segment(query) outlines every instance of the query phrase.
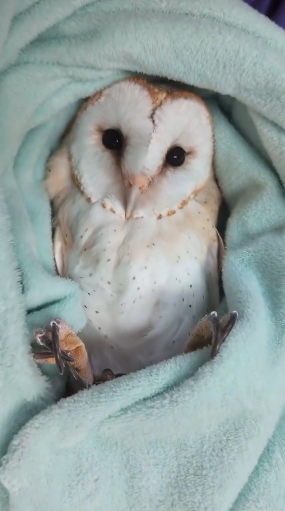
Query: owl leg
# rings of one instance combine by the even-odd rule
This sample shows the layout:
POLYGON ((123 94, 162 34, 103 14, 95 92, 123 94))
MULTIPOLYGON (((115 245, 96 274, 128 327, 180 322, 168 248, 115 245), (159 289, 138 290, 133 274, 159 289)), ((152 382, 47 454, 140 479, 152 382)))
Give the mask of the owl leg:
POLYGON ((44 363, 55 364, 59 367, 60 374, 63 374, 65 368, 68 368, 70 374, 77 383, 76 390, 80 388, 87 388, 94 383, 94 377, 89 362, 85 346, 79 338, 66 323, 60 320, 55 320, 51 322, 50 329, 46 330, 39 329, 35 331, 34 335, 37 343, 46 349, 42 351, 34 351, 33 356, 36 363, 44 363))
POLYGON ((235 311, 227 314, 219 320, 215 311, 201 319, 195 328, 184 348, 184 353, 189 353, 208 346, 212 346, 210 358, 215 358, 219 351, 221 346, 228 336, 236 323, 239 314, 235 311))

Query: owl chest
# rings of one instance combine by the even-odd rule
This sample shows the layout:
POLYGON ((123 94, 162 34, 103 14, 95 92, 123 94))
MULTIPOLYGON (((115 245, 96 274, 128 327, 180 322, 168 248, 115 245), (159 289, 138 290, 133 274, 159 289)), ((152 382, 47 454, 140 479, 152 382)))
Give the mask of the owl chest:
POLYGON ((81 258, 71 277, 79 283, 88 321, 87 327, 83 333, 83 338, 94 361, 95 370, 101 370, 108 366, 119 372, 130 372, 160 361, 180 353, 191 330, 209 308, 208 275, 216 270, 207 264, 206 255, 193 239, 186 241, 179 247, 165 246, 165 242, 156 238, 155 242, 150 240, 113 244, 107 238, 95 246, 81 258))

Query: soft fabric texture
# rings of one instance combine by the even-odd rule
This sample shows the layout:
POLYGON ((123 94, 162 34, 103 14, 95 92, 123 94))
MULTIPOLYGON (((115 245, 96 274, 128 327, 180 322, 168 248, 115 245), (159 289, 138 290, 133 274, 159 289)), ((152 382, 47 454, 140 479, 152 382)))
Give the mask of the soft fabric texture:
POLYGON ((66 0, 10 0, 0 3, 0 184, 0 389, 1 403, 0 426, 0 452, 2 459, 0 474, 0 509, 18 511, 113 511, 174 510, 189 511, 283 511, 285 506, 285 194, 285 33, 241 1, 235 0, 66 0), (48 378, 34 365, 30 350, 33 328, 46 325, 53 317, 62 317, 78 331, 86 321, 75 283, 58 278, 53 265, 50 208, 43 184, 45 162, 83 98, 123 76, 134 72, 157 75, 192 85, 208 99, 214 120, 216 143, 215 163, 217 175, 231 211, 226 234, 227 251, 223 277, 228 309, 239 311, 238 323, 217 358, 210 363, 208 349, 172 360, 60 401, 64 384, 56 370, 47 370, 48 378))

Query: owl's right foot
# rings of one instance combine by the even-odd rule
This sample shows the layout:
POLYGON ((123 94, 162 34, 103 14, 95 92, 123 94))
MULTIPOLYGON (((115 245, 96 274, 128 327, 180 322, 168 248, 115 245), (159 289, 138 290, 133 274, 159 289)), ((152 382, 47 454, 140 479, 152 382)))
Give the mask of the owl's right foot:
POLYGON ((208 346, 212 346, 210 358, 214 359, 219 352, 221 346, 227 338, 235 325, 238 318, 238 313, 234 311, 223 316, 220 321, 216 312, 213 312, 201 319, 195 328, 184 348, 184 353, 189 353, 208 346))
POLYGON ((87 352, 84 344, 68 325, 63 321, 56 319, 51 322, 50 329, 45 330, 41 329, 36 330, 34 334, 36 340, 39 345, 46 349, 39 351, 34 351, 33 355, 35 362, 40 363, 56 364, 59 368, 60 374, 63 374, 65 368, 67 368, 76 386, 76 390, 83 388, 87 388, 93 384, 94 378, 89 362, 87 352))

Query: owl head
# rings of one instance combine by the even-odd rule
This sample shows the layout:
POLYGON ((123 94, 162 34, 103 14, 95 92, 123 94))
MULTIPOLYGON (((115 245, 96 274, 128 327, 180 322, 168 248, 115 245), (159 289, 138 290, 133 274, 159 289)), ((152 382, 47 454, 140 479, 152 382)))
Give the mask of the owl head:
POLYGON ((183 207, 213 179, 212 161, 213 157, 213 131, 210 114, 202 100, 190 92, 155 86, 143 79, 131 78, 117 83, 96 94, 85 103, 79 112, 69 135, 66 147, 74 181, 85 197, 91 204, 96 203, 127 220, 132 218, 153 217, 160 219, 165 216, 170 216, 183 207))

